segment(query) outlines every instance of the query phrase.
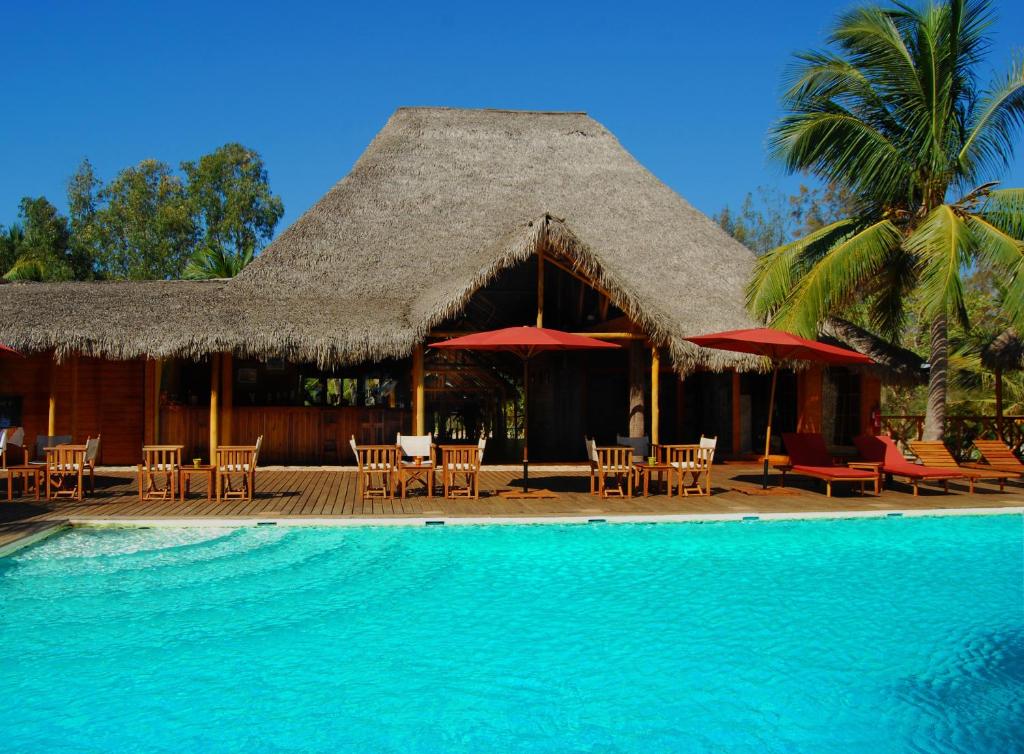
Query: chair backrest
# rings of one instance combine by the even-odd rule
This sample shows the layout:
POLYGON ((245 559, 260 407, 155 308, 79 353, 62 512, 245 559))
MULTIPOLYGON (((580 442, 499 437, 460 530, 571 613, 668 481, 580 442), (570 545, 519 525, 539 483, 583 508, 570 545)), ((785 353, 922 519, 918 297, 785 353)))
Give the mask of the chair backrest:
POLYGON ((356 457, 358 466, 361 471, 372 470, 392 469, 397 466, 399 459, 399 448, 394 445, 374 445, 358 446, 353 435, 350 442, 356 457))
POLYGON ((46 453, 46 460, 48 472, 52 473, 56 471, 77 471, 79 467, 84 466, 84 461, 85 451, 79 446, 74 446, 64 444, 53 447, 50 451, 46 453))
POLYGON ((705 445, 674 445, 667 447, 667 463, 685 470, 692 470, 696 471, 707 470, 712 466, 715 448, 705 445))
POLYGON ((87 438, 84 461, 88 464, 94 465, 97 459, 100 447, 100 442, 101 436, 99 435, 94 438, 91 437, 87 438))
POLYGON ((481 466, 487 442, 487 437, 481 437, 478 441, 478 448, 477 469, 479 470, 480 466, 481 466))
POLYGON ((948 467, 957 467, 958 463, 942 441, 913 440, 908 443, 912 452, 922 461, 925 466, 948 467))
POLYGON ((0 430, 0 456, 5 452, 8 440, 8 429, 4 428, 5 429, 0 430))
POLYGON ((258 462, 259 455, 261 450, 263 439, 263 435, 258 436, 258 437, 254 447, 254 450, 252 458, 252 465, 254 469, 258 462))
POLYGON ((1000 440, 988 440, 976 439, 972 443, 988 464, 1016 467, 1023 466, 1010 447, 1000 440))
POLYGON ((634 450, 630 447, 617 446, 613 447, 603 447, 597 448, 599 469, 605 472, 611 471, 616 472, 621 472, 629 470, 633 468, 634 450))
POLYGON ((710 438, 702 435, 699 442, 699 447, 704 452, 703 454, 707 456, 709 466, 713 461, 714 456, 717 446, 717 436, 710 438))
POLYGON ((218 447, 216 450, 216 466, 221 469, 228 469, 238 471, 248 470, 254 468, 255 464, 255 460, 258 452, 255 446, 251 447, 230 446, 226 447, 218 447))
POLYGON ((401 450, 403 456, 412 458, 431 459, 433 446, 432 434, 422 435, 403 435, 399 433, 396 439, 396 444, 401 450))
POLYGON ((7 442, 9 446, 24 447, 24 427, 8 428, 8 438, 7 442))
POLYGON ((588 460, 593 464, 599 464, 600 460, 598 454, 596 442, 594 439, 585 437, 585 441, 588 460))
POLYGON ((483 446, 479 443, 486 443, 482 440, 475 446, 442 446, 443 467, 461 472, 479 471, 483 453, 483 446))
POLYGON ((819 433, 800 432, 783 433, 783 443, 792 464, 797 465, 822 467, 834 465, 832 458, 828 451, 823 435, 819 433))
POLYGON ((648 437, 629 437, 618 435, 616 439, 616 444, 632 448, 633 452, 634 460, 641 461, 648 457, 650 450, 650 441, 648 437))
POLYGON ((862 435, 854 438, 854 443, 863 460, 871 462, 881 462, 887 467, 899 467, 911 465, 902 454, 891 437, 885 436, 862 435))
POLYGON ((173 471, 180 467, 182 448, 175 446, 144 446, 143 451, 143 469, 152 472, 164 472, 173 471))

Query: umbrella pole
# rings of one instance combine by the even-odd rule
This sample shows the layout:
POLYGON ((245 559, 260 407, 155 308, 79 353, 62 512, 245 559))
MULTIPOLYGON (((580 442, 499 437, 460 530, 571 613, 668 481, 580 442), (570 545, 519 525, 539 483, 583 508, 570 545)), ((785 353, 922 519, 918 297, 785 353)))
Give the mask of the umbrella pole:
POLYGON ((772 423, 774 405, 776 390, 778 372, 779 368, 777 364, 773 368, 769 403, 763 465, 763 489, 768 489, 769 469, 769 459, 772 423))
POLYGON ((527 493, 528 489, 528 389, 529 359, 524 357, 523 364, 523 428, 524 440, 523 463, 523 493, 527 493))

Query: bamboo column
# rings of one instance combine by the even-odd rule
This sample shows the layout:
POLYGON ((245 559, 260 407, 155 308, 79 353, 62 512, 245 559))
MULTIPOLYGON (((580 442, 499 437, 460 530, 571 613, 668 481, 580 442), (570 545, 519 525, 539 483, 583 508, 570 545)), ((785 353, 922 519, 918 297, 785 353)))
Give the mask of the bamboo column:
POLYGON ((655 445, 659 444, 660 404, 660 354, 657 346, 653 346, 651 356, 651 443, 655 445))
MULTIPOLYGON (((224 445, 230 445, 234 442, 233 433, 233 356, 231 352, 226 352, 221 355, 221 412, 222 416, 221 427, 221 440, 224 445)), ((243 442, 255 442, 255 438, 245 438, 243 442)))
POLYGON ((211 358, 210 406, 209 421, 209 453, 211 465, 216 463, 216 450, 219 444, 219 398, 221 357, 219 353, 212 353, 211 358))
POLYGON ((628 354, 628 437, 639 438, 645 436, 645 420, 646 408, 645 404, 646 360, 643 343, 635 340, 630 342, 628 354))
POLYGON ((421 344, 413 348, 412 356, 413 408, 413 435, 425 435, 425 397, 424 382, 425 378, 424 369, 424 348, 421 344))
POLYGON ((545 274, 544 256, 542 251, 538 251, 537 258, 538 262, 537 267, 537 319, 536 324, 538 328, 543 327, 544 315, 544 282, 545 274))

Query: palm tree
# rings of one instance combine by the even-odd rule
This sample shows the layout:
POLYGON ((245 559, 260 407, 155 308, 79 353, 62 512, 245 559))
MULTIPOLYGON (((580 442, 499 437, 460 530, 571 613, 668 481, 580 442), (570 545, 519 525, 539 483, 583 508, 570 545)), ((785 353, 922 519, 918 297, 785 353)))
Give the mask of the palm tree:
POLYGON ((234 277, 255 258, 254 249, 250 247, 238 254, 226 250, 223 246, 205 246, 196 251, 191 258, 184 271, 183 277, 191 280, 226 278, 234 277))
POLYGON ((931 327, 926 436, 941 439, 945 415, 948 363, 948 318, 966 319, 961 274, 975 264, 989 265, 1006 277, 1008 316, 1020 322, 1024 311, 1024 189, 1002 189, 990 177, 1010 164, 1015 134, 1024 122, 1024 66, 1013 66, 1005 77, 986 89, 979 88, 975 73, 987 49, 992 13, 988 0, 950 0, 925 6, 861 7, 840 16, 829 38, 830 49, 797 55, 783 98, 785 114, 771 132, 771 151, 791 172, 806 171, 849 190, 855 196, 855 213, 761 256, 746 295, 752 312, 772 325, 812 337, 828 314, 862 304, 874 329, 897 339, 907 322, 909 293, 914 292, 931 327))

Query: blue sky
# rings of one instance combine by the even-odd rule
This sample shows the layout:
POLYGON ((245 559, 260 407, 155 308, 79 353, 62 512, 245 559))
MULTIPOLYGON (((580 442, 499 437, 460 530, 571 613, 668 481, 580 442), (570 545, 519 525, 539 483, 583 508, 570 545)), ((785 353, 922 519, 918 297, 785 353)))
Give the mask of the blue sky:
MULTIPOLYGON (((706 213, 740 203, 747 192, 763 185, 791 191, 798 183, 765 158, 766 131, 776 116, 781 73, 794 51, 819 45, 834 16, 852 3, 817 1, 701 3, 467 3, 459 4, 310 2, 286 5, 257 3, 33 2, 7 4, 0 65, 3 100, 0 121, 0 224, 14 221, 19 197, 43 194, 63 207, 65 180, 86 156, 104 179, 146 157, 175 164, 237 140, 263 154, 274 188, 287 207, 281 231, 344 175, 393 110, 401 104, 586 111, 610 128, 627 148, 663 180, 706 213)), ((1024 2, 1000 0, 990 65, 1000 72, 1024 52, 1024 2)), ((1004 181, 1024 186, 1024 147, 1004 181)))

